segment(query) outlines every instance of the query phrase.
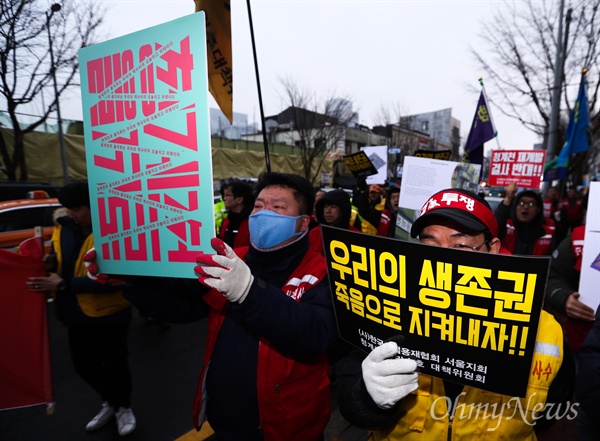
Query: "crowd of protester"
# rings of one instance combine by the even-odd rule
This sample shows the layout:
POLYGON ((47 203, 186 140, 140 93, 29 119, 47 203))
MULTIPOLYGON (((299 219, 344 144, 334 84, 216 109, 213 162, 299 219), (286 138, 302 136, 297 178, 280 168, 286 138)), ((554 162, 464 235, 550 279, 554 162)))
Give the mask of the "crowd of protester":
MULTIPOLYGON (((30 280, 30 290, 51 290, 70 315, 62 318, 69 331, 72 356, 77 371, 101 396, 101 412, 87 424, 87 430, 96 430, 117 417, 121 436, 132 432, 137 424, 130 405, 131 390, 125 345, 131 304, 150 317, 170 323, 184 323, 209 317, 208 341, 194 411, 194 424, 199 427, 208 419, 219 440, 321 440, 330 415, 331 360, 345 359, 340 379, 339 405, 343 415, 353 424, 370 431, 374 439, 450 439, 471 439, 490 425, 476 415, 464 425, 426 417, 436 397, 445 395, 453 400, 465 394, 471 402, 484 404, 502 400, 503 396, 461 386, 419 373, 415 361, 398 356, 398 342, 387 342, 366 354, 339 343, 320 226, 331 226, 363 234, 395 238, 400 192, 400 183, 367 184, 363 179, 354 189, 315 189, 305 177, 269 172, 253 183, 235 179, 224 181, 220 188, 221 199, 214 206, 216 230, 212 245, 216 253, 197 256, 196 279, 163 278, 132 276, 117 278, 102 273, 96 261, 92 243, 90 221, 77 213, 89 213, 89 199, 66 199, 74 191, 71 184, 62 191, 68 215, 60 221, 49 262, 47 278, 30 280), (95 348, 106 346, 112 350, 105 355, 118 362, 120 396, 95 384, 93 369, 81 357, 85 348, 81 341, 96 338, 95 348), (64 258, 66 228, 75 222, 76 250, 64 258), (91 315, 87 309, 109 298, 114 305, 109 313, 91 315), (91 280, 83 284, 84 265, 91 280), (115 330, 114 338, 104 330, 115 330)), ((551 257, 550 277, 536 342, 557 352, 536 352, 533 357, 553 368, 545 380, 530 380, 527 394, 543 391, 535 403, 563 403, 574 399, 575 381, 582 406, 578 423, 581 440, 593 439, 600 432, 595 419, 599 401, 600 337, 598 313, 581 301, 578 286, 588 197, 570 188, 562 201, 554 187, 543 200, 540 191, 521 190, 512 183, 494 212, 483 197, 462 189, 445 189, 430 197, 446 203, 424 207, 410 230, 411 237, 426 245, 466 249, 478 252, 551 257)), ((511 421, 502 420, 496 436, 488 433, 490 439, 535 439, 556 421, 535 409, 527 409, 538 423, 529 426, 526 414, 511 421)), ((96 350, 93 357, 105 356, 96 350)))

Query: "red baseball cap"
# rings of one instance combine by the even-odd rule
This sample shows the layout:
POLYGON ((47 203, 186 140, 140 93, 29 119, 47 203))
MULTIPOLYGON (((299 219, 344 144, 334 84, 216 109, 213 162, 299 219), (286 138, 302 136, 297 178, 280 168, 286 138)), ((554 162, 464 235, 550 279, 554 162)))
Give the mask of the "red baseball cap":
POLYGON ((411 237, 415 238, 419 235, 423 228, 430 224, 434 217, 441 217, 452 220, 461 225, 471 230, 483 232, 487 230, 491 233, 492 237, 497 237, 498 233, 498 223, 489 205, 485 199, 470 191, 456 188, 451 188, 440 191, 431 196, 421 209, 419 218, 413 224, 411 228, 411 237))

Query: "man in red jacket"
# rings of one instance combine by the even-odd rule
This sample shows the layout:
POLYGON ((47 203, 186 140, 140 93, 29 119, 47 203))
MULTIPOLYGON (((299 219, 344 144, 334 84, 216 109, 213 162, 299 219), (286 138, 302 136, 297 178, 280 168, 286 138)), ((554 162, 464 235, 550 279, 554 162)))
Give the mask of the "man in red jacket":
POLYGON ((393 237, 395 236, 395 228, 398 209, 400 189, 398 185, 392 184, 388 190, 386 199, 384 209, 381 213, 381 215, 377 233, 378 236, 393 237))
MULTIPOLYGON (((579 353, 580 347, 593 325, 595 317, 594 310, 580 300, 579 286, 583 255, 583 249, 585 241, 585 224, 574 228, 571 234, 565 238, 553 252, 550 269, 545 299, 545 304, 560 314, 567 316, 563 323, 567 340, 575 354, 579 353)), ((585 220, 585 214, 587 207, 587 197, 582 205, 582 210, 585 220)))
MULTIPOLYGON (((261 441, 265 440, 314 441, 321 439, 329 419, 331 402, 328 353, 338 336, 328 280, 325 257, 309 249, 308 228, 314 203, 314 190, 309 181, 299 176, 277 173, 269 173, 260 178, 255 206, 249 219, 250 247, 232 249, 216 237, 211 243, 217 254, 202 254, 197 257, 196 279, 137 277, 129 279, 124 293, 127 299, 148 315, 158 320, 183 323, 195 321, 205 317, 207 306, 209 311, 206 348, 194 408, 194 425, 199 428, 207 419, 220 441, 261 441)), ((93 256, 88 256, 91 275, 99 272, 93 256)))

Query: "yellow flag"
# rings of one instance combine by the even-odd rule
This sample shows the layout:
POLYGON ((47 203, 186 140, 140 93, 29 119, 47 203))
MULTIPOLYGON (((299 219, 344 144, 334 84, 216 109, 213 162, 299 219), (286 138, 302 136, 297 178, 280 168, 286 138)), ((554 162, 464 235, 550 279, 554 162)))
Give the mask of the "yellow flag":
POLYGON ((209 89, 222 111, 232 124, 233 118, 232 104, 233 100, 232 87, 232 57, 230 0, 195 0, 195 12, 204 11, 206 16, 207 61, 209 89))

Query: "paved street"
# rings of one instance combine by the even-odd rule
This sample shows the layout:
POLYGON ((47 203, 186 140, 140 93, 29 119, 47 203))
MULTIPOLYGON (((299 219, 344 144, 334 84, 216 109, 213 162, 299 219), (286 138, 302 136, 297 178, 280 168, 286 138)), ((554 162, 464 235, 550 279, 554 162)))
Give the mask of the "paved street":
MULTIPOLYGON (((132 441, 197 441, 210 439, 210 429, 200 434, 193 430, 191 421, 192 405, 204 348, 206 328, 206 320, 192 324, 174 325, 165 328, 143 318, 135 311, 130 330, 130 358, 133 376, 133 409, 137 418, 137 429, 125 438, 119 436, 114 422, 95 432, 85 432, 85 424, 99 411, 100 402, 95 392, 74 373, 68 351, 66 330, 54 317, 53 306, 50 302, 49 307, 51 348, 56 406, 54 415, 46 415, 45 405, 0 412, 0 441, 114 441, 124 439, 132 441)), ((351 427, 335 411, 326 435, 328 441, 366 441, 365 433, 351 427)))
MULTIPOLYGON (((145 319, 135 311, 130 333, 130 358, 133 374, 133 406, 138 422, 137 430, 125 438, 119 436, 114 422, 95 432, 85 432, 85 425, 99 410, 100 402, 95 393, 74 373, 68 353, 66 331, 54 318, 53 305, 49 303, 49 309, 54 385, 56 407, 54 415, 47 416, 44 405, 0 412, 0 441, 114 441, 124 439, 131 441, 210 441, 211 431, 207 427, 200 434, 193 430, 191 422, 192 405, 204 348, 206 320, 191 324, 163 326, 145 319)), ((326 441, 366 441, 366 433, 350 426, 335 409, 326 432, 326 441)), ((557 423, 549 432, 540 437, 540 441, 576 440, 574 421, 563 420, 557 423)))
MULTIPOLYGON (((206 321, 182 325, 172 325, 167 329, 140 317, 136 310, 130 332, 130 358, 133 376, 133 401, 132 406, 137 418, 138 426, 135 432, 127 438, 132 441, 161 441, 174 440, 191 429, 191 411, 204 345, 206 321)), ((100 401, 95 392, 74 373, 68 351, 66 330, 54 317, 53 304, 49 303, 51 349, 56 407, 53 415, 47 416, 44 405, 0 412, 0 441, 77 441, 81 440, 102 441, 122 439, 118 434, 114 422, 96 432, 89 433, 85 432, 85 425, 100 409, 100 401)))

